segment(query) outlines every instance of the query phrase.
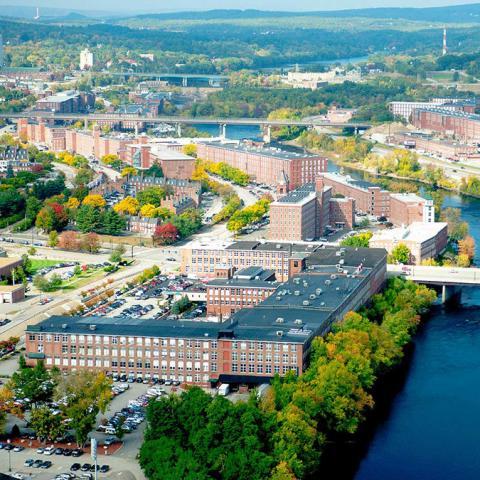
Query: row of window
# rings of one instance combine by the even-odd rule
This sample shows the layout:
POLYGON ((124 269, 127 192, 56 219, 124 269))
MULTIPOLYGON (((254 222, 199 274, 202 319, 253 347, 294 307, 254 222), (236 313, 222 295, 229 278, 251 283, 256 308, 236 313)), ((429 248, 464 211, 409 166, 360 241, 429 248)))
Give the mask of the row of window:
MULTIPOLYGON (((265 361, 267 362, 271 362, 273 357, 274 363, 280 363, 280 358, 283 363, 290 363, 297 364, 297 355, 295 354, 290 356, 288 353, 284 353, 281 357, 280 354, 274 354, 272 358, 272 353, 266 353, 264 356, 262 352, 257 354, 250 352, 248 355, 248 362, 261 362, 265 361)), ((240 361, 247 361, 247 356, 246 352, 241 352, 239 356, 237 352, 232 352, 232 361, 236 361, 240 358, 240 361)))
POLYGON ((188 339, 166 338, 123 337, 111 336, 87 335, 81 335, 39 334, 29 333, 29 340, 42 342, 44 341, 48 343, 52 342, 59 343, 79 343, 96 344, 131 345, 160 346, 182 347, 193 348, 218 349, 218 343, 216 340, 208 341, 204 341, 188 339))
POLYGON ((266 374, 279 373, 285 374, 290 371, 294 371, 298 375, 298 367, 285 365, 281 367, 277 365, 271 366, 273 365, 257 365, 257 366, 250 364, 248 366, 245 364, 232 364, 232 373, 249 373, 266 374))

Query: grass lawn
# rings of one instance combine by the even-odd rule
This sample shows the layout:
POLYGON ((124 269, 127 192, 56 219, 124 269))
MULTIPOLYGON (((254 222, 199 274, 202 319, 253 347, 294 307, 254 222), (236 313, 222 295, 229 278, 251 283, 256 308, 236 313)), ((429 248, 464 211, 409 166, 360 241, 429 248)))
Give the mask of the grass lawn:
POLYGON ((31 275, 34 276, 37 272, 43 268, 53 266, 58 264, 62 262, 59 260, 41 259, 37 259, 29 257, 31 261, 31 275))
POLYGON ((106 276, 106 272, 102 269, 90 270, 86 272, 82 272, 80 275, 72 277, 71 279, 62 282, 61 290, 71 290, 80 288, 102 278, 106 276))

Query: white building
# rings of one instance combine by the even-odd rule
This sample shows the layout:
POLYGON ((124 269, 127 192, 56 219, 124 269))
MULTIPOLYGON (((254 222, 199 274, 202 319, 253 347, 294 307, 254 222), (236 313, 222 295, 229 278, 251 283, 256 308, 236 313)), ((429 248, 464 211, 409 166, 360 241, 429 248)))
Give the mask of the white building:
POLYGON ((80 60, 79 67, 80 65, 80 70, 87 70, 93 67, 94 59, 93 53, 89 51, 88 47, 87 49, 82 50, 80 54, 80 60))
POLYGON ((448 224, 441 222, 421 223, 423 222, 415 222, 407 226, 403 226, 374 233, 369 243, 370 248, 385 248, 390 254, 397 245, 402 244, 407 246, 411 253, 411 263, 416 264, 420 264, 423 260, 436 257, 446 248, 448 240, 448 224))

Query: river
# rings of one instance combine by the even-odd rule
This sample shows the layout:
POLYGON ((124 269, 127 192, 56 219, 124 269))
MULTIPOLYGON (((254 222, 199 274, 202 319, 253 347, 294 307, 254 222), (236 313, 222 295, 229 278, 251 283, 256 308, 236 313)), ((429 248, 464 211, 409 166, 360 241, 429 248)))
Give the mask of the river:
MULTIPOLYGON (((478 454, 480 442, 480 288, 464 288, 461 303, 447 307, 435 306, 415 337, 413 344, 402 367, 383 384, 379 386, 376 396, 377 406, 370 418, 365 432, 357 442, 338 454, 326 477, 342 480, 478 480, 480 476, 480 458, 478 454)), ((467 222, 478 247, 476 263, 480 261, 480 200, 444 191, 442 208, 455 207, 461 209, 463 220, 467 222)), ((348 171, 354 178, 363 178, 362 172, 348 171)), ((331 165, 329 170, 339 170, 335 165, 331 165)))

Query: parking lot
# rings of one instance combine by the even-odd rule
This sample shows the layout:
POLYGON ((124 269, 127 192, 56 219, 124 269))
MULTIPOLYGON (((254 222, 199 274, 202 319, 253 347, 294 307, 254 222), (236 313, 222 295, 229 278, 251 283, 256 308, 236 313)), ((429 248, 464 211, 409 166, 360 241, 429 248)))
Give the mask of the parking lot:
MULTIPOLYGON (((63 473, 74 473, 78 479, 88 480, 89 471, 79 469, 71 472, 70 468, 74 463, 79 463, 81 468, 84 464, 94 464, 88 452, 78 457, 66 456, 57 454, 47 455, 43 453, 37 453, 36 449, 28 447, 29 441, 24 439, 23 443, 14 442, 26 447, 23 451, 17 452, 0 449, 0 463, 2 467, 1 471, 7 473, 10 458, 12 472, 19 473, 26 479, 50 480, 63 473), (53 464, 47 469, 25 465, 25 460, 49 461, 53 464)), ((112 436, 105 433, 97 432, 92 432, 92 437, 99 441, 97 465, 101 466, 108 465, 108 472, 98 472, 98 478, 111 478, 144 480, 143 474, 136 459, 139 448, 143 440, 143 434, 145 427, 145 421, 139 423, 136 429, 124 434, 122 447, 112 455, 106 454, 103 446, 107 437, 112 436)), ((106 413, 97 416, 97 425, 102 424, 105 420, 109 419, 124 408, 128 406, 129 402, 134 401, 140 396, 144 395, 151 385, 132 383, 125 392, 113 398, 106 413)), ((73 449, 76 445, 72 444, 69 448, 73 449)), ((171 390, 166 386, 164 390, 171 390)))

